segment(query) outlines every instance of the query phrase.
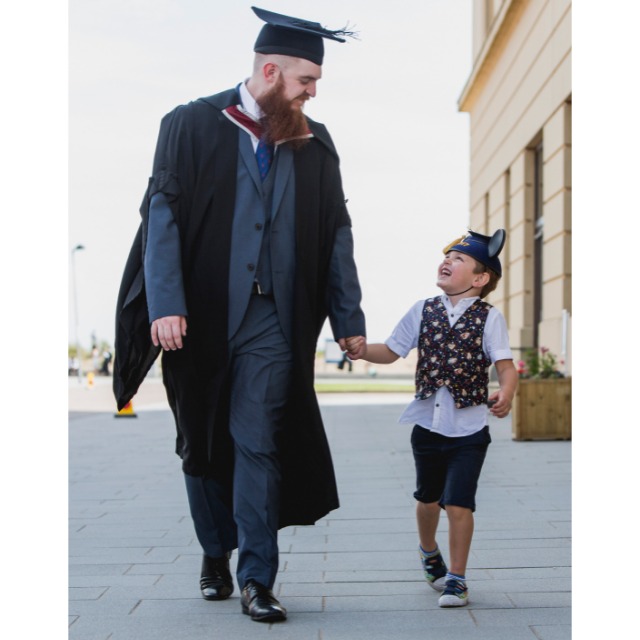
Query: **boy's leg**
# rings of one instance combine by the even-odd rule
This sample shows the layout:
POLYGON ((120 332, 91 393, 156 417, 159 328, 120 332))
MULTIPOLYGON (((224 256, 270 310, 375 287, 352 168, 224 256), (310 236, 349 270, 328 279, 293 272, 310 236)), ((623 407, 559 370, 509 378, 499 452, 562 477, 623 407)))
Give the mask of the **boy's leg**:
POLYGON ((416 510, 416 516, 419 539, 419 554, 424 574, 429 585, 440 592, 444 587, 447 568, 436 541, 436 533, 439 521, 441 509, 439 502, 444 484, 446 468, 439 448, 443 437, 417 425, 413 429, 411 440, 416 468, 416 490, 413 495, 417 501, 416 510))
POLYGON ((443 592, 439 599, 439 607, 458 607, 468 605, 468 589, 466 583, 466 569, 474 527, 473 513, 471 509, 452 505, 445 505, 449 522, 449 543, 450 567, 445 577, 443 592))
POLYGON ((449 523, 449 554, 450 558, 449 569, 450 572, 459 576, 465 576, 467 563, 474 529, 474 518, 471 509, 451 505, 445 506, 449 523))
POLYGON ((468 604, 468 590, 466 584, 466 569, 474 528, 475 497, 479 478, 489 444, 491 441, 488 426, 477 433, 451 441, 448 450, 448 462, 447 477, 441 503, 447 512, 449 522, 450 566, 443 594, 439 600, 440 607, 458 607, 468 604))
POLYGON ((418 533, 421 547, 424 551, 429 552, 435 550, 437 546, 436 535, 438 525, 441 511, 442 510, 438 502, 427 503, 417 502, 416 507, 416 516, 418 533))
POLYGON ((417 502, 416 513, 418 532, 423 549, 430 551, 434 549, 436 545, 435 537, 440 515, 441 507, 440 503, 447 475, 447 467, 446 460, 442 453, 442 442, 446 439, 442 436, 415 424, 411 436, 411 442, 416 472, 416 489, 413 495, 417 502))
POLYGON ((428 503, 418 502, 416 510, 418 532, 420 541, 419 554, 425 578, 430 587, 441 592, 445 587, 447 567, 436 541, 436 534, 441 508, 438 502, 428 503))
POLYGON ((442 455, 441 446, 443 437, 425 428, 415 425, 411 437, 411 442, 416 471, 416 490, 413 495, 417 501, 416 510, 417 527, 421 546, 426 553, 435 550, 437 546, 436 535, 441 509, 440 501, 445 484, 447 470, 446 461, 442 455))
POLYGON ((476 506, 475 498, 478 482, 489 444, 491 440, 487 426, 477 433, 457 439, 449 437, 447 477, 440 504, 446 510, 449 523, 449 537, 451 560, 450 572, 465 576, 466 567, 474 528, 474 513, 476 506))

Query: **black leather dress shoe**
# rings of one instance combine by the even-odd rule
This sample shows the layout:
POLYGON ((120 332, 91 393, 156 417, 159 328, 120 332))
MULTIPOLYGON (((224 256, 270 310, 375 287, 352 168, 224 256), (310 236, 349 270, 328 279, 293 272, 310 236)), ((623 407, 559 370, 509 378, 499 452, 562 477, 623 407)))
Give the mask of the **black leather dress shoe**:
POLYGON ((203 557, 200 582, 200 586, 202 595, 206 600, 222 600, 226 599, 232 594, 234 589, 232 577, 229 568, 229 561, 230 553, 220 558, 214 558, 210 557, 205 554, 203 557))
POLYGON ((263 585, 253 580, 249 580, 242 590, 241 597, 242 612, 251 616, 252 620, 263 622, 273 622, 286 620, 287 614, 286 610, 273 595, 272 591, 263 585))

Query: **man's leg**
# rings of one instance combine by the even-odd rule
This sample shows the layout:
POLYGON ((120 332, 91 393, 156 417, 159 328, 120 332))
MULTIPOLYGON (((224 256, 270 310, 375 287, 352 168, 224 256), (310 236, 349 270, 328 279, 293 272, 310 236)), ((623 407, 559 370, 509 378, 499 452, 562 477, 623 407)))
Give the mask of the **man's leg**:
POLYGON ((197 538, 205 553, 212 558, 222 557, 237 547, 236 527, 230 510, 222 493, 222 489, 217 481, 213 479, 192 476, 184 474, 190 510, 197 538))
POLYGON ((236 526, 228 505, 229 497, 224 495, 222 487, 215 479, 196 477, 185 474, 185 481, 190 509, 197 538, 204 551, 201 569, 200 586, 202 596, 208 600, 222 600, 228 598, 233 592, 233 582, 229 568, 229 559, 232 551, 237 545, 236 526))
POLYGON ((262 296, 252 296, 243 324, 231 342, 232 376, 230 418, 230 432, 234 442, 234 517, 238 530, 238 559, 237 578, 241 589, 251 578, 271 590, 274 584, 278 568, 278 554, 277 535, 279 519, 281 473, 278 442, 283 426, 284 411, 290 386, 292 363, 290 348, 282 333, 273 300, 262 296))

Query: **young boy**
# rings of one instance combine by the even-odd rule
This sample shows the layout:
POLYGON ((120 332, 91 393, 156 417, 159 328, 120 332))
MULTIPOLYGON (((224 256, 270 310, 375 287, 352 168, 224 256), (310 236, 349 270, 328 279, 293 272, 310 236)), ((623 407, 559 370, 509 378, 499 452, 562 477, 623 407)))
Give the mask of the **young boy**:
MULTIPOLYGON (((487 424, 488 412, 500 418, 508 415, 517 384, 518 376, 512 360, 505 319, 500 312, 482 299, 495 289, 502 272, 499 257, 507 235, 501 229, 491 237, 472 232, 444 248, 445 257, 438 269, 437 285, 445 294, 417 302, 401 320, 385 343, 368 345, 362 358, 371 363, 388 364, 408 355, 412 348, 418 348, 415 398, 402 414, 399 422, 415 424, 411 438, 417 477, 415 496, 420 557, 428 585, 443 593, 438 600, 441 607, 458 607, 468 604, 468 591, 465 574, 474 526, 475 497, 478 479, 491 438, 487 424), (449 522, 450 568, 446 565, 436 541, 436 534, 441 508, 446 511, 449 522), (500 389, 488 395, 488 368, 495 364, 500 389)), ((355 338, 346 344, 350 352, 356 351, 364 339, 355 338)))

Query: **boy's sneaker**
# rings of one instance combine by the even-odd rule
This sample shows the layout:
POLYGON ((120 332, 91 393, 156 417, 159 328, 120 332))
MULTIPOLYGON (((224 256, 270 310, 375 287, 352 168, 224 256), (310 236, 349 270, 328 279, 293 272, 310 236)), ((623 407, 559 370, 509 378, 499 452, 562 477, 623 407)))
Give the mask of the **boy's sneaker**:
POLYGON ((443 593, 440 597, 438 603, 440 607, 458 607, 468 605, 468 590, 465 581, 450 577, 446 582, 443 593))
POLYGON ((419 545, 419 553, 425 577, 429 585, 434 589, 438 591, 443 591, 445 587, 445 578, 448 570, 440 551, 432 555, 426 554, 419 545))

